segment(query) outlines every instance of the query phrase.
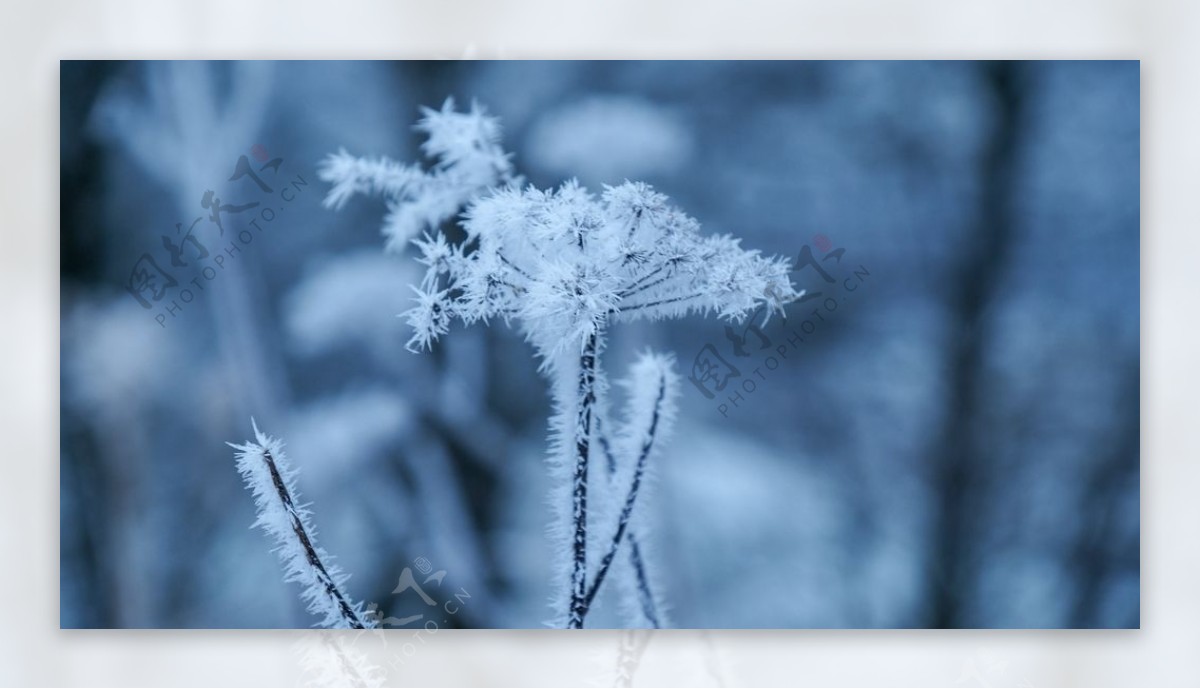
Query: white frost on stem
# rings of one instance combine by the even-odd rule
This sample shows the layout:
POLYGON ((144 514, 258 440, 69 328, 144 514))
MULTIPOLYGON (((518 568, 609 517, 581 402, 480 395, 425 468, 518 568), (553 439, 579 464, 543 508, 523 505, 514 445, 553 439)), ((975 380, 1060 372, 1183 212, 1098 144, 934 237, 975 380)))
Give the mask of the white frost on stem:
POLYGON ((615 448, 618 457, 629 458, 625 463, 612 458, 614 475, 624 463, 628 475, 620 485, 629 484, 605 553, 585 597, 585 611, 590 608, 627 535, 630 543, 630 567, 616 570, 626 572, 622 586, 639 605, 628 607, 641 612, 651 626, 660 627, 659 608, 646 572, 641 545, 632 532, 633 509, 643 487, 649 460, 659 450, 671 431, 677 411, 679 379, 672 356, 645 352, 632 367, 629 378, 622 382, 629 394, 628 417, 620 429, 615 448))
MULTIPOLYGON (((623 605, 632 622, 631 627, 641 627, 660 628, 667 626, 662 604, 657 593, 658 588, 650 576, 637 520, 631 520, 628 526, 626 537, 630 544, 628 565, 632 571, 629 577, 621 578, 625 585, 621 587, 624 598, 623 605)), ((606 461, 610 492, 617 492, 617 461, 606 431, 597 418, 597 436, 604 453, 606 461)))
POLYGON ((593 448, 597 400, 601 392, 599 359, 602 340, 598 337, 589 338, 582 351, 558 353, 546 368, 553 383, 551 387, 553 406, 551 418, 548 462, 555 479, 556 488, 549 503, 556 516, 548 530, 556 546, 555 574, 562 584, 555 586, 551 606, 557 615, 552 624, 559 627, 578 628, 583 625, 587 580, 589 493, 588 477, 593 448))
POLYGON ((359 604, 352 603, 343 592, 346 576, 331 562, 332 558, 317 545, 307 506, 299 503, 295 483, 295 472, 290 466, 283 451, 282 442, 261 432, 252 418, 255 441, 242 445, 228 444, 236 450, 237 469, 254 498, 258 518, 251 527, 260 527, 278 544, 276 549, 284 568, 284 582, 298 582, 302 588, 301 598, 306 602, 308 611, 321 617, 320 625, 327 628, 350 628, 361 629, 373 627, 373 622, 364 615, 359 604))

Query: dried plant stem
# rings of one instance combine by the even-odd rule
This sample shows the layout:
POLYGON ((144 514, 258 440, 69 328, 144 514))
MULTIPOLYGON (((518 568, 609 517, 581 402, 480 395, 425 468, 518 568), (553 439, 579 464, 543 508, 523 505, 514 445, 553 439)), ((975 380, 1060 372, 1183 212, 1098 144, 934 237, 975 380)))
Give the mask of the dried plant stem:
POLYGON ((586 564, 587 526, 587 485, 588 465, 593 414, 595 405, 595 389, 598 348, 598 335, 594 333, 587 337, 580 358, 578 389, 578 404, 575 437, 575 460, 572 497, 573 538, 571 592, 568 621, 568 628, 582 628, 587 609, 587 579, 586 564))
POLYGON ((631 528, 628 535, 631 547, 630 556, 631 564, 635 572, 639 599, 642 610, 647 619, 655 629, 661 628, 661 623, 657 612, 657 608, 645 566, 638 537, 635 531, 631 528))
MULTIPOLYGON (((642 443, 632 479, 619 518, 616 530, 600 565, 595 578, 585 597, 584 615, 592 603, 609 570, 628 528, 633 508, 639 493, 647 461, 654 445, 663 403, 666 395, 666 379, 660 379, 648 431, 642 443)), ((644 567, 639 572, 639 589, 645 581, 644 567)), ((636 553, 638 561, 640 558, 640 549, 636 553)), ((653 622, 657 617, 649 616, 653 622)))
POLYGON ((326 593, 334 602, 349 627, 356 629, 365 629, 363 623, 347 601, 318 555, 296 508, 293 499, 284 482, 269 448, 264 447, 262 453, 263 460, 269 471, 277 494, 290 519, 293 532, 304 551, 308 563, 314 570, 326 593))
MULTIPOLYGON (((630 543, 630 562, 635 574, 640 607, 647 620, 651 623, 653 628, 661 628, 661 623, 658 615, 656 602, 646 570, 645 560, 642 554, 640 540, 636 529, 630 524, 627 537, 630 543)), ((600 423, 602 417, 597 417, 597 434, 606 458, 607 469, 610 480, 615 479, 616 469, 616 460, 605 432, 600 423)))
POLYGON ((340 589, 345 578, 335 566, 327 565, 328 555, 316 545, 307 509, 297 502, 294 474, 283 452, 282 442, 264 435, 251 420, 256 441, 240 445, 229 444, 237 450, 237 469, 254 498, 258 518, 254 525, 262 528, 278 545, 277 552, 284 566, 285 580, 299 583, 309 611, 324 617, 321 624, 326 627, 344 627, 363 629, 375 626, 370 622, 364 622, 359 606, 351 603, 340 589))

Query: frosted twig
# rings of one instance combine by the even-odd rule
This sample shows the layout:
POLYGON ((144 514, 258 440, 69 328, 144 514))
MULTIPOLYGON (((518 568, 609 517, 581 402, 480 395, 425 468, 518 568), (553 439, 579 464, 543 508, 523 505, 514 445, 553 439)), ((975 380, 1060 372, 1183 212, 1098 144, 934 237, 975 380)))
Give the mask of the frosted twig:
MULTIPOLYGON (((630 390, 630 416, 624 428, 623 439, 631 457, 637 454, 632 476, 614 533, 585 599, 585 612, 591 605, 605 579, 629 526, 635 502, 639 494, 647 462, 674 418, 674 399, 677 388, 677 377, 673 370, 672 357, 645 353, 636 362, 626 383, 630 390)), ((645 570, 634 565, 635 573, 644 580, 645 570)), ((648 618, 657 625, 657 614, 647 614, 648 618)), ((640 561, 640 548, 637 557, 640 561)))
POLYGON ((582 628, 589 603, 587 593, 586 549, 587 541, 587 482, 593 412, 596 398, 595 391, 596 375, 597 335, 593 334, 586 341, 580 359, 578 391, 579 400, 576 424, 575 459, 573 482, 573 534, 572 589, 568 624, 568 628, 582 628))
MULTIPOLYGON (((633 523, 627 529, 627 538, 630 544, 630 564, 634 571, 638 602, 643 614, 654 629, 662 627, 657 608, 656 600, 648 576, 639 537, 633 523)), ((601 426, 601 418, 597 416, 597 435, 601 446, 606 458, 606 464, 610 480, 615 482, 617 466, 615 457, 605 430, 601 426)))
POLYGON ((285 570, 285 582, 299 582, 309 612, 323 616, 321 624, 325 627, 363 629, 373 625, 364 619, 360 606, 349 601, 341 589, 346 578, 335 565, 327 564, 331 559, 315 542, 315 533, 309 521, 309 511, 297 501, 294 474, 284 454, 281 442, 262 433, 252 419, 255 441, 242 445, 228 444, 238 451, 236 458, 238 471, 254 498, 258 516, 253 525, 260 527, 278 543, 277 551, 285 570))

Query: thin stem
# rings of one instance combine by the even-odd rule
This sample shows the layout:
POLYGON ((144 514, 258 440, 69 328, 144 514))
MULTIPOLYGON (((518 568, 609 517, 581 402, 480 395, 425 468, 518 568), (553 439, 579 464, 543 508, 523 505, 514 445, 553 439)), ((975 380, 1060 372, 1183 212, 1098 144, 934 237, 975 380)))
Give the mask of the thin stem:
POLYGON ((640 277, 625 290, 621 294, 620 296, 624 297, 632 294, 634 290, 640 287, 643 283, 661 272, 665 269, 665 265, 659 265, 658 267, 646 274, 640 277))
POLYGON ((263 459, 268 469, 275 489, 289 517, 291 526, 304 551, 308 563, 315 571, 327 595, 335 602, 340 613, 350 627, 356 629, 365 629, 364 625, 347 601, 320 559, 304 526, 299 513, 271 454, 270 449, 263 447, 262 452, 263 459))
POLYGON ((525 271, 511 261, 501 252, 497 251, 497 256, 502 262, 510 267, 519 274, 531 282, 536 282, 536 280, 525 271))
POLYGON ((665 379, 661 378, 648 432, 642 444, 635 468, 633 478, 620 514, 616 531, 610 543, 609 549, 602 560, 596 576, 586 596, 584 614, 586 614, 606 576, 627 529, 632 512, 640 487, 648 457, 653 447, 667 386, 665 379))
POLYGON ((639 600, 643 613, 654 629, 662 628, 661 627, 652 590, 650 584, 636 531, 631 528, 628 534, 631 548, 630 553, 630 561, 636 575, 639 600))
POLYGON ((574 529, 573 542, 572 587, 568 620, 568 628, 582 628, 587 609, 586 593, 587 585, 586 560, 587 530, 587 480, 591 430, 595 400, 595 384, 598 334, 594 333, 586 339, 580 359, 578 394, 579 404, 577 413, 575 437, 576 442, 573 484, 573 512, 574 529))
POLYGON ((668 274, 650 282, 638 285, 632 285, 620 294, 622 298, 627 298, 643 292, 668 280, 676 276, 668 274))
MULTIPOLYGON (((654 629, 661 628, 654 597, 649 580, 636 529, 631 526, 628 531, 628 539, 630 543, 630 562, 636 577, 639 602, 643 613, 654 629)), ((604 429, 601 425, 602 416, 597 416, 596 421, 598 438, 605 455, 608 473, 611 480, 615 478, 616 468, 616 461, 604 429)))
POLYGON ((638 208, 635 212, 634 217, 631 221, 627 235, 627 239, 631 239, 639 227, 643 214, 643 208, 638 208))
POLYGON ((616 469, 616 461, 610 444, 606 435, 606 429, 603 424, 603 415, 597 415, 596 422, 597 436, 606 460, 606 469, 610 480, 615 477, 616 469))
POLYGON ((617 310, 621 313, 625 313, 642 309, 699 298, 706 295, 701 294, 694 294, 690 295, 684 295, 673 297, 627 306, 622 306, 617 310))

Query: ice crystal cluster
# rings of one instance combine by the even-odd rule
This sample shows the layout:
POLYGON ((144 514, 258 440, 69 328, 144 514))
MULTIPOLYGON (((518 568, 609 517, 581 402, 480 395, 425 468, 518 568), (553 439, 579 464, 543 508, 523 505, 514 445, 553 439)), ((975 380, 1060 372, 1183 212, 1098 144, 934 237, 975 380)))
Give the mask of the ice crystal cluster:
POLYGON ((427 270, 407 319, 414 330, 408 347, 425 350, 455 322, 516 321, 546 361, 567 348, 582 349, 587 338, 615 323, 641 318, 656 319, 700 312, 739 320, 763 303, 773 310, 794 298, 787 261, 741 248, 738 239, 725 235, 700 235, 698 223, 647 184, 629 181, 594 194, 572 180, 546 191, 522 184, 499 143, 500 125, 477 106, 461 114, 449 100, 440 111, 428 110, 416 128, 429 136, 421 150, 435 162, 429 170, 380 158, 355 158, 343 151, 326 159, 320 175, 333 184, 325 205, 339 209, 356 193, 376 193, 388 200, 388 212, 383 229, 389 250, 400 251, 411 240, 427 270), (453 236, 442 226, 455 219, 453 236))
POLYGON ((607 376, 601 362, 606 332, 619 323, 642 319, 653 320, 699 313, 737 321, 760 309, 768 316, 798 296, 789 280, 789 262, 742 248, 733 236, 701 234, 699 224, 648 184, 629 181, 594 192, 571 180, 547 190, 525 184, 501 146, 499 122, 477 105, 462 113, 448 100, 440 110, 426 109, 416 128, 427 137, 421 149, 431 163, 426 167, 379 158, 359 158, 342 151, 324 160, 319 176, 331 185, 325 203, 336 210, 357 194, 382 196, 388 205, 383 227, 387 250, 399 253, 412 244, 425 271, 406 319, 413 330, 406 347, 414 351, 426 350, 454 324, 515 323, 535 349, 555 400, 548 460, 563 490, 551 498, 557 514, 550 532, 560 543, 558 595, 552 602, 556 625, 581 628, 609 571, 621 581, 631 626, 662 626, 666 615, 656 593, 634 509, 643 490, 651 457, 659 453, 674 414, 678 380, 672 356, 646 353, 632 366, 624 412, 610 421, 607 376), (629 555, 620 567, 613 565, 619 551, 629 555))

